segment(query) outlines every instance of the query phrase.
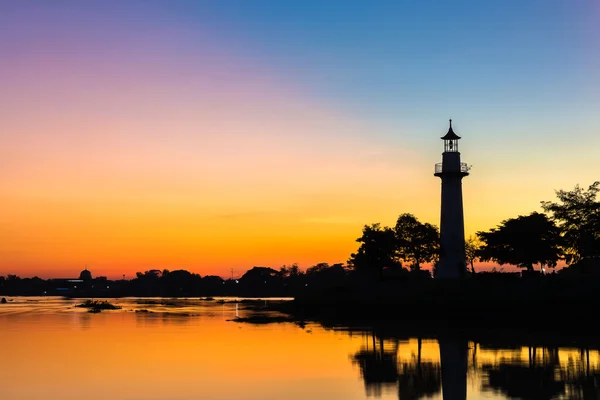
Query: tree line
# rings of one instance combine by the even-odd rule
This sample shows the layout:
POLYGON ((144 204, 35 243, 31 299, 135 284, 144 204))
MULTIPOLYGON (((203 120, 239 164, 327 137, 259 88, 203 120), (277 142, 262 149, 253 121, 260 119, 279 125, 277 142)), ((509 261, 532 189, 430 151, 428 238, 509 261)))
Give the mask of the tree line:
POLYGON ((343 284, 350 275, 348 268, 341 263, 337 264, 319 263, 303 271, 297 264, 285 265, 277 269, 261 266, 256 266, 248 270, 238 279, 225 279, 216 275, 208 275, 204 276, 184 270, 152 269, 136 273, 136 278, 112 280, 102 277, 72 280, 62 279, 21 278, 15 275, 0 276, 0 295, 31 295, 35 296, 52 295, 60 295, 70 297, 120 297, 125 296, 152 297, 244 296, 248 297, 283 296, 293 296, 304 291, 343 284))
MULTIPOLYGON (((600 189, 600 182, 595 182, 586 189, 576 185, 574 189, 569 191, 561 190, 556 191, 557 201, 541 201, 542 213, 536 212, 504 220, 497 226, 487 231, 480 231, 466 240, 465 248, 466 260, 471 272, 475 273, 474 262, 478 260, 484 262, 491 261, 501 265, 507 264, 523 268, 530 272, 534 272, 534 266, 539 265, 542 271, 547 267, 554 268, 562 259, 569 265, 568 272, 597 273, 600 268, 600 201, 596 198, 600 189)), ((414 272, 420 271, 422 263, 432 263, 434 275, 439 256, 439 229, 434 225, 419 222, 413 214, 401 214, 394 227, 384 227, 379 224, 365 225, 361 236, 357 240, 360 244, 358 251, 350 256, 348 265, 358 271, 369 271, 380 276, 404 270, 414 272)))
MULTIPOLYGON (((340 285, 349 280, 393 278, 431 278, 430 272, 421 268, 425 264, 433 264, 433 275, 439 258, 439 231, 437 226, 420 222, 413 214, 405 213, 400 215, 392 228, 377 223, 364 226, 360 237, 355 240, 360 244, 357 251, 351 254, 346 263, 319 263, 302 271, 297 264, 285 265, 277 269, 261 266, 253 267, 237 279, 225 279, 213 275, 203 276, 184 270, 149 270, 137 273, 133 280, 112 280, 102 277, 71 285, 67 293, 154 296, 233 295, 289 295, 308 287, 340 285)), ((487 231, 480 231, 466 240, 465 250, 467 263, 471 272, 475 272, 474 265, 476 261, 491 261, 501 265, 507 264, 534 271, 534 266, 554 268, 561 260, 570 265, 559 272, 570 274, 597 274, 600 270, 600 202, 597 195, 600 190, 600 182, 595 182, 586 189, 577 186, 571 191, 557 190, 555 201, 541 201, 543 211, 504 220, 497 226, 487 231)), ((20 278, 16 275, 0 276, 0 294, 26 294, 33 295, 54 294, 66 284, 60 280, 33 278, 20 278)))

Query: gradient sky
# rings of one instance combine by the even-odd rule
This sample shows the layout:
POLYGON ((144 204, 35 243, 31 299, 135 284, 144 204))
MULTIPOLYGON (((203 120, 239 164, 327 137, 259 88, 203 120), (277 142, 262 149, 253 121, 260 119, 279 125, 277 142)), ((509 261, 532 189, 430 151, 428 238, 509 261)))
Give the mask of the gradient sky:
POLYGON ((86 264, 95 275, 119 277, 152 268, 187 269, 201 274, 238 275, 254 265, 278 266, 297 262, 304 268, 319 262, 344 262, 357 247, 362 225, 373 222, 392 225, 399 214, 411 211, 421 220, 439 225, 440 181, 433 176, 433 165, 441 160, 442 141, 450 117, 459 136, 463 160, 473 165, 472 174, 463 181, 466 235, 495 226, 503 219, 539 210, 540 201, 554 199, 554 190, 589 185, 600 177, 600 5, 596 0, 384 1, 260 1, 256 0, 150 1, 2 1, 0 5, 0 274, 49 277, 76 275, 86 264))

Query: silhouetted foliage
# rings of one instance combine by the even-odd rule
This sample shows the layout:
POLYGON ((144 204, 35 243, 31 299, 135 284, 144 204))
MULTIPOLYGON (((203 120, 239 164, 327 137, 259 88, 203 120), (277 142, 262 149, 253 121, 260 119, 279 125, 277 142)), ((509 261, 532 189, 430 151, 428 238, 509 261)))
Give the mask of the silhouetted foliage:
POLYGON ((201 276, 197 274, 193 274, 185 270, 181 270, 169 271, 164 269, 159 279, 159 283, 164 294, 163 295, 171 297, 188 295, 196 292, 201 283, 201 276))
POLYGON ((277 281, 281 278, 281 274, 276 270, 269 267, 264 267, 256 266, 246 272, 239 280, 245 284, 263 284, 272 283, 277 281))
POLYGON ((568 263, 577 262, 583 259, 600 256, 600 203, 597 199, 597 195, 600 190, 600 182, 595 182, 585 190, 577 185, 572 191, 556 190, 557 202, 542 201, 542 208, 551 215, 552 219, 560 228, 562 233, 565 259, 568 263))
POLYGON ((406 262, 411 262, 410 266, 411 270, 420 270, 420 264, 433 261, 438 257, 439 251, 439 233, 437 227, 428 223, 422 223, 412 214, 405 213, 399 216, 395 226, 395 233, 397 241, 397 249, 399 258, 406 262))
POLYGON ((383 227, 378 223, 370 225, 365 225, 363 229, 362 236, 355 241, 361 243, 359 248, 356 253, 351 254, 348 264, 356 271, 374 274, 375 273, 382 277, 385 269, 393 270, 402 268, 401 262, 397 259, 397 242, 394 230, 388 227, 383 227))
POLYGON ((527 216, 521 216, 503 221, 497 228, 493 228, 488 232, 477 232, 477 236, 483 243, 477 254, 482 261, 494 261, 501 265, 509 264, 524 268, 530 271, 534 270, 533 265, 538 264, 544 266, 555 267, 561 256, 560 244, 561 244, 560 232, 556 225, 543 214, 535 212, 527 216))
POLYGON ((558 273, 561 277, 583 277, 596 279, 600 279, 600 257, 582 259, 577 262, 570 265, 559 270, 558 273))
POLYGON ((223 284, 224 280, 219 276, 213 275, 209 275, 202 278, 204 284, 209 285, 216 285, 219 287, 223 284))
POLYGON ((326 270, 330 268, 329 264, 327 263, 319 263, 315 265, 308 268, 306 272, 307 276, 314 276, 321 273, 326 270))
POLYGON ((344 265, 340 263, 330 265, 327 263, 319 263, 307 269, 305 277, 306 277, 306 282, 312 286, 329 287, 335 287, 344 284, 348 271, 344 265))
POLYGON ((465 242, 465 257, 467 262, 471 267, 471 273, 475 273, 474 263, 478 258, 478 253, 481 247, 481 243, 477 236, 470 236, 465 242))
POLYGON ((281 267, 279 272, 282 277, 287 278, 294 278, 299 276, 303 274, 298 265, 298 264, 295 263, 289 266, 284 265, 281 267))
MULTIPOLYGON (((161 274, 161 271, 156 269, 151 269, 153 270, 148 270, 143 273, 141 272, 136 272, 136 275, 137 279, 143 280, 152 281, 158 280, 161 274)), ((168 272, 168 269, 164 271, 168 272)))

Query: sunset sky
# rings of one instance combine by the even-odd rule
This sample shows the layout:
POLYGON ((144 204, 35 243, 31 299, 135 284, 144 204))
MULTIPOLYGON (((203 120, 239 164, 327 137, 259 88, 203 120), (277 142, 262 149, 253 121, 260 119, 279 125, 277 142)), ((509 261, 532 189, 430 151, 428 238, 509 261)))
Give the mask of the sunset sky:
POLYGON ((412 212, 422 221, 439 225, 440 180, 432 175, 435 162, 441 162, 442 142, 450 117, 460 140, 462 159, 474 167, 463 183, 466 235, 495 226, 503 219, 540 210, 540 200, 554 200, 554 190, 587 186, 600 177, 600 3, 596 0, 355 1, 351 0, 54 1, 2 0, 0 8, 0 275, 63 277, 77 275, 86 265, 95 274, 114 278, 153 268, 185 269, 202 274, 238 275, 255 265, 276 267, 297 262, 303 269, 319 262, 346 262, 364 225, 376 222, 392 226, 400 213, 412 212))

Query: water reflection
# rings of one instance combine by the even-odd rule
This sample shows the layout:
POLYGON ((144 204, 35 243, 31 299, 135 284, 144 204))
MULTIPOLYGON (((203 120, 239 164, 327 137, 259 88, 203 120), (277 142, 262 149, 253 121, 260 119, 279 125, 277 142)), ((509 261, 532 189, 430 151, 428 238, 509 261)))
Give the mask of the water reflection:
POLYGON ((468 358, 468 343, 466 339, 448 338, 439 338, 440 359, 440 363, 442 371, 442 383, 444 398, 446 400, 463 400, 467 398, 467 380, 468 358))
POLYGON ((372 344, 369 348, 369 337, 366 336, 366 344, 357 352, 352 357, 353 362, 359 366, 365 384, 365 388, 368 395, 380 397, 383 390, 396 386, 399 373, 398 367, 397 348, 398 342, 394 341, 392 350, 386 348, 383 337, 376 338, 375 333, 371 333, 372 344))
MULTIPOLYGON (((590 369, 590 349, 580 350, 580 358, 569 358, 566 367, 561 369, 561 377, 566 383, 569 397, 573 399, 596 399, 600 398, 600 367, 597 365, 590 369)), ((596 356, 599 354, 596 351, 596 356)))
POLYGON ((359 366, 364 382, 366 391, 368 396, 381 397, 384 391, 396 390, 399 399, 416 399, 426 396, 433 396, 441 391, 441 366, 437 363, 422 360, 422 339, 417 339, 417 353, 406 358, 399 356, 400 339, 386 340, 381 336, 377 337, 374 331, 370 335, 366 335, 365 345, 351 357, 353 362, 359 366))
POLYGON ((4 378, 0 390, 0 400, 37 400, 41 398, 71 398, 73 392, 86 392, 89 400, 122 399, 209 398, 213 400, 246 399, 328 399, 363 400, 368 397, 384 400, 437 399, 600 399, 600 340, 593 337, 569 339, 536 335, 511 339, 481 333, 477 336, 434 336, 407 330, 415 327, 380 323, 373 325, 363 322, 359 328, 347 324, 281 323, 251 325, 228 321, 259 315, 265 311, 230 303, 221 304, 211 301, 160 299, 114 299, 123 309, 93 314, 72 306, 77 303, 51 299, 34 302, 29 299, 16 299, 0 308, 0 343, 4 344, 0 375, 4 378), (147 383, 155 376, 160 376, 160 385, 147 383))
POLYGON ((363 334, 363 344, 359 350, 351 355, 351 362, 358 367, 365 387, 366 394, 377 398, 386 397, 393 392, 397 393, 397 399, 404 400, 428 398, 436 395, 445 400, 464 400, 468 398, 477 398, 480 394, 496 398, 532 400, 553 399, 600 399, 600 371, 598 350, 588 348, 580 349, 567 347, 505 344, 469 341, 463 338, 443 337, 436 340, 419 338, 409 339, 372 330, 363 334), (422 356, 424 343, 427 351, 427 357, 422 356))
POLYGON ((419 399, 417 398, 432 396, 440 391, 441 370, 440 365, 430 361, 422 361, 422 339, 417 338, 417 355, 416 360, 412 359, 408 361, 401 361, 400 365, 398 397, 402 399, 419 399))
POLYGON ((81 330, 89 330, 90 328, 91 320, 91 316, 89 313, 85 312, 77 312, 73 314, 81 330))
MULTIPOLYGON (((510 398, 520 398, 526 400, 551 399, 556 398, 583 399, 600 399, 600 376, 598 366, 590 367, 590 349, 585 349, 568 353, 566 362, 561 362, 561 352, 559 348, 540 348, 531 345, 527 350, 527 360, 516 358, 504 360, 496 364, 492 363, 483 363, 480 368, 487 373, 487 380, 483 382, 484 389, 500 392, 510 398)), ((597 359, 598 352, 594 351, 597 359)))

